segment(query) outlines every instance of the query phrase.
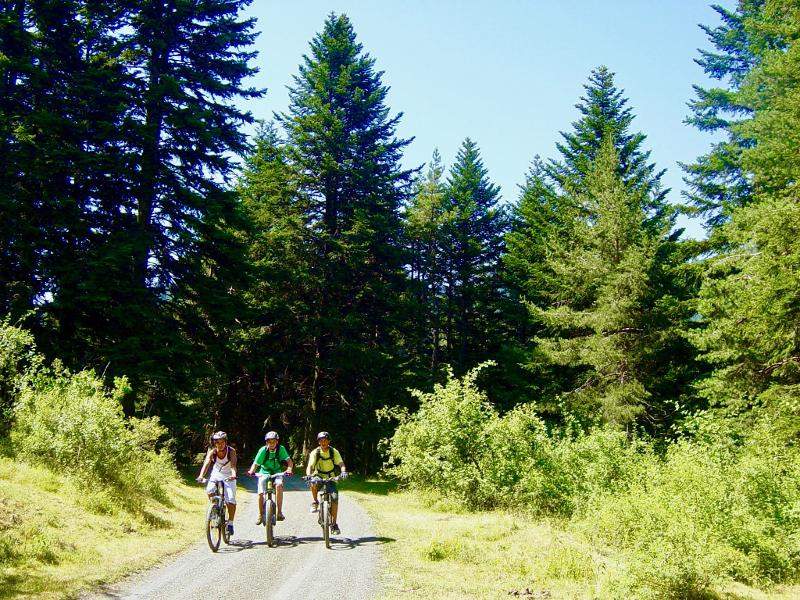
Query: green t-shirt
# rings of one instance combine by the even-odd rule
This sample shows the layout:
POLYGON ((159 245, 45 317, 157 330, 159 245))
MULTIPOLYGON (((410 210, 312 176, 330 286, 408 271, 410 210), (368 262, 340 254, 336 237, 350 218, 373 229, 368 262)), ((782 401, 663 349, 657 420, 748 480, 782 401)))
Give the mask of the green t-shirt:
POLYGON ((257 473, 262 474, 271 475, 284 471, 281 461, 286 461, 290 458, 288 453, 283 445, 278 445, 275 451, 269 451, 266 446, 262 446, 259 450, 254 461, 260 467, 257 473))

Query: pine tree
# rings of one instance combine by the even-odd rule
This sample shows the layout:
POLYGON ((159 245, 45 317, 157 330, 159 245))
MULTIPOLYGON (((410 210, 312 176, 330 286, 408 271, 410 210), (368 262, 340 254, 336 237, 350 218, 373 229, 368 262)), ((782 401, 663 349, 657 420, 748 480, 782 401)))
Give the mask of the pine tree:
POLYGON ((660 181, 665 171, 657 171, 654 163, 649 163, 650 151, 641 149, 646 137, 642 132, 633 133, 629 132, 634 116, 623 91, 617 88, 614 81, 614 74, 603 65, 591 72, 588 84, 584 85, 585 93, 576 106, 582 117, 574 122, 572 132, 561 132, 564 141, 556 145, 561 155, 561 160, 551 160, 547 167, 547 174, 565 191, 580 191, 595 159, 599 153, 603 139, 610 138, 619 157, 618 173, 626 184, 639 187, 651 197, 647 209, 660 215, 664 210, 664 203, 668 190, 662 189, 660 181))
POLYGON ((448 226, 447 222, 451 215, 448 209, 444 170, 439 153, 435 150, 425 176, 417 182, 410 204, 405 214, 405 229, 409 244, 410 274, 415 291, 417 328, 419 340, 415 342, 424 359, 418 368, 435 370, 440 362, 443 337, 442 324, 442 308, 444 293, 444 262, 442 254, 444 242, 444 232, 448 226))
POLYGON ((674 236, 669 236, 670 220, 664 220, 660 231, 654 233, 647 209, 651 200, 647 188, 627 182, 621 177, 620 159, 610 136, 586 173, 584 191, 572 194, 570 205, 579 206, 566 238, 547 255, 546 267, 553 275, 549 282, 551 295, 547 308, 531 307, 543 329, 536 341, 546 360, 570 373, 571 384, 560 397, 568 408, 585 419, 627 424, 637 421, 654 428, 667 426, 673 417, 671 406, 686 377, 682 365, 691 359, 678 353, 687 348, 680 333, 691 314, 675 283, 675 270, 680 268, 682 257, 676 251, 674 236))
MULTIPOLYGON (((270 166, 261 172, 276 181, 276 172, 289 181, 285 197, 291 205, 293 223, 278 226, 292 242, 291 247, 272 247, 270 260, 309 276, 285 303, 297 309, 291 319, 303 321, 299 332, 287 330, 283 351, 291 354, 293 369, 283 383, 295 400, 294 410, 285 417, 303 434, 298 441, 308 449, 318 428, 337 430, 342 435, 343 451, 359 445, 359 454, 365 462, 376 459, 375 448, 380 435, 373 420, 374 407, 392 402, 399 392, 397 383, 404 361, 398 343, 406 278, 403 267, 406 261, 399 208, 410 190, 413 172, 400 168, 401 153, 410 140, 398 139, 395 133, 400 115, 391 117, 385 102, 388 88, 381 83, 382 73, 375 70, 375 60, 363 51, 347 16, 330 14, 321 33, 315 36, 290 89, 290 110, 277 118, 286 139, 280 151, 286 166, 270 166), (347 440, 347 433, 359 430, 358 439, 347 440), (295 237, 300 222, 305 230, 302 238, 295 237)), ((264 218, 271 220, 272 205, 264 205, 264 218)))
POLYGON ((699 157, 695 163, 683 166, 689 190, 686 196, 697 212, 704 217, 706 226, 711 229, 728 221, 732 210, 749 202, 753 191, 742 169, 741 160, 742 152, 753 145, 753 141, 737 125, 752 119, 753 109, 740 95, 740 89, 747 76, 761 61, 766 51, 785 46, 781 36, 775 31, 757 27, 765 18, 764 8, 765 0, 741 0, 733 11, 720 6, 713 6, 723 22, 716 27, 701 26, 714 47, 714 51, 702 50, 700 58, 696 60, 708 76, 721 82, 719 87, 694 86, 696 97, 690 104, 691 115, 686 121, 700 130, 724 135, 726 139, 714 143, 708 153, 699 157))
POLYGON ((708 261, 708 273, 702 287, 698 311, 706 326, 693 337, 715 369, 713 375, 701 382, 701 389, 711 404, 728 414, 740 415, 745 427, 751 427, 755 418, 774 431, 781 431, 790 438, 798 432, 796 407, 797 387, 800 383, 800 344, 798 340, 800 273, 800 212, 798 201, 800 170, 797 159, 800 125, 798 72, 800 65, 800 10, 769 0, 763 4, 763 19, 748 24, 752 36, 770 39, 777 37, 789 41, 764 53, 758 64, 749 68, 741 80, 737 94, 752 111, 752 118, 730 128, 734 133, 753 142, 741 151, 739 165, 745 178, 750 182, 751 195, 747 204, 732 209, 729 221, 719 229, 727 245, 708 261))
POLYGON ((444 268, 446 359, 457 371, 462 372, 485 360, 498 346, 498 328, 497 315, 501 294, 501 286, 498 273, 500 256, 503 250, 503 237, 506 226, 506 215, 499 205, 500 189, 490 181, 476 144, 466 137, 449 172, 446 195, 448 217, 443 233, 442 264, 444 268))

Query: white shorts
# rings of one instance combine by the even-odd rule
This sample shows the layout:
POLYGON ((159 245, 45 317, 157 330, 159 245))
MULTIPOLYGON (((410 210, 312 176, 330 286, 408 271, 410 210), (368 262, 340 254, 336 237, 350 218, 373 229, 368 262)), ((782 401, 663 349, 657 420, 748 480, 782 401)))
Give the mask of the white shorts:
MULTIPOLYGON (((266 487, 268 479, 268 475, 258 474, 258 493, 262 494, 266 492, 266 487)), ((274 479, 273 482, 276 488, 283 485, 283 476, 274 479)))
POLYGON ((207 481, 206 492, 210 494, 214 492, 216 487, 216 481, 223 481, 224 495, 226 503, 231 504, 236 504, 236 480, 227 481, 221 477, 215 477, 213 476, 207 481))

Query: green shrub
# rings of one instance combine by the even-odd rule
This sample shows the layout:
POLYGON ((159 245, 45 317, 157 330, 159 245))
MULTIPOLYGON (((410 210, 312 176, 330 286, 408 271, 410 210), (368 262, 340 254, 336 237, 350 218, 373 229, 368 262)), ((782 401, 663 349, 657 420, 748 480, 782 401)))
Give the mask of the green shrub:
POLYGON ((35 353, 33 337, 30 333, 22 329, 10 325, 6 319, 0 322, 0 435, 7 434, 13 419, 13 405, 22 387, 25 375, 34 371, 41 364, 41 358, 35 353))
POLYGON ((176 475, 169 452, 157 451, 158 440, 167 433, 156 419, 125 419, 119 399, 129 391, 125 379, 117 380, 109 393, 95 375, 89 372, 72 373, 57 368, 53 370, 42 370, 22 388, 15 410, 15 423, 10 433, 14 450, 21 459, 34 461, 88 480, 88 485, 105 489, 129 509, 138 509, 145 498, 166 499, 164 484, 175 479, 176 475))

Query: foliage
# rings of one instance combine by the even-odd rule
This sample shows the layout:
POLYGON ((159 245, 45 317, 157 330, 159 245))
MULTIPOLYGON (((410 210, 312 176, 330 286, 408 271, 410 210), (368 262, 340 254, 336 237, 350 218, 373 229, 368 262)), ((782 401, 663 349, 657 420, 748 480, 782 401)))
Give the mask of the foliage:
POLYGON ((124 418, 121 399, 132 392, 126 380, 118 379, 110 392, 95 374, 87 371, 72 373, 57 364, 50 368, 43 366, 42 358, 35 354, 24 331, 3 325, 2 336, 4 342, 11 339, 22 340, 29 357, 27 370, 18 373, 18 381, 14 396, 14 418, 10 433, 11 448, 19 459, 27 462, 45 464, 49 469, 68 472, 85 479, 87 489, 103 489, 128 508, 135 510, 148 498, 166 499, 166 486, 176 478, 171 452, 162 445, 167 433, 156 418, 124 418))

